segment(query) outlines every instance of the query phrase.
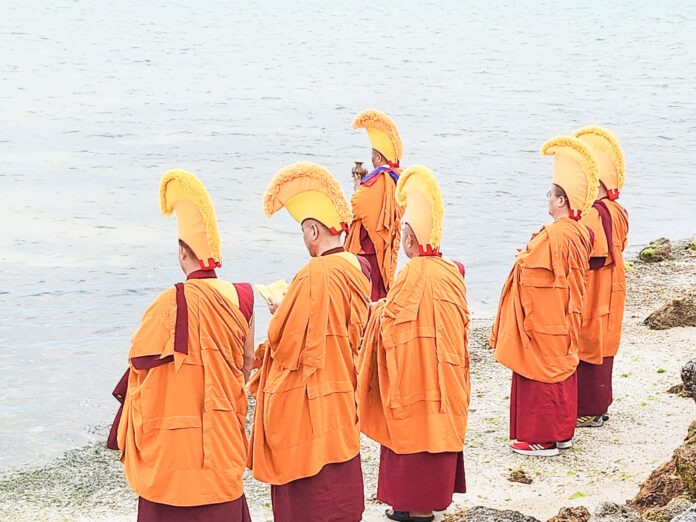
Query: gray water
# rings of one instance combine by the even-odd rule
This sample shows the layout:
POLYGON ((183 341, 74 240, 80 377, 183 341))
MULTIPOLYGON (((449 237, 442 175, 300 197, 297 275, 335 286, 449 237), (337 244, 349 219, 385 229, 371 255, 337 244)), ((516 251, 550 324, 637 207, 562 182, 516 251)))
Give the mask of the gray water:
MULTIPOLYGON (((685 238, 696 232, 694 175, 696 146, 696 5, 692 2, 490 2, 325 2, 271 1, 256 6, 237 2, 130 1, 112 2, 26 0, 0 4, 0 471, 35 465, 95 438, 92 427, 110 422, 117 405, 110 392, 125 368, 129 340, 142 314, 157 293, 182 278, 176 260, 176 224, 159 213, 158 184, 163 171, 179 166, 198 174, 213 196, 222 237, 224 264, 220 276, 237 281, 266 282, 293 275, 306 258, 297 225, 284 213, 267 220, 262 213, 262 194, 271 176, 284 165, 299 160, 312 160, 330 168, 350 195, 352 161, 370 159, 366 133, 350 130, 351 118, 363 108, 378 107, 396 119, 405 144, 404 166, 416 162, 428 165, 440 180, 446 207, 443 250, 466 265, 470 306, 476 319, 490 317, 516 250, 548 219, 545 195, 550 181, 551 161, 537 152, 544 140, 593 122, 609 127, 622 141, 627 159, 627 183, 621 200, 631 213, 631 250, 655 237, 685 238)), ((257 302, 257 340, 262 340, 269 313, 257 302)))

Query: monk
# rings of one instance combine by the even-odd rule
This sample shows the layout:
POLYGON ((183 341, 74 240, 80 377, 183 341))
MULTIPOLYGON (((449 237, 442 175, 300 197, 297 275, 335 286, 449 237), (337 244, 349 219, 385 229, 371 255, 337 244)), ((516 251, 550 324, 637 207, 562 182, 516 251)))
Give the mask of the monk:
POLYGON ((361 520, 364 507, 363 483, 360 459, 360 436, 355 399, 356 377, 355 362, 369 306, 370 292, 369 265, 353 254, 344 251, 340 234, 346 230, 350 215, 349 207, 337 182, 326 169, 313 163, 304 162, 290 165, 277 173, 265 192, 265 212, 270 216, 284 206, 301 225, 304 242, 311 259, 296 275, 270 321, 267 340, 257 350, 255 366, 260 369, 251 377, 249 388, 256 400, 248 463, 256 479, 270 484, 275 522, 356 522, 361 520))
POLYGON ((221 266, 220 241, 213 207, 208 194, 198 179, 187 171, 175 170, 163 174, 160 191, 162 212, 166 215, 176 212, 179 231, 179 263, 187 279, 160 294, 144 315, 140 327, 133 337, 129 355, 129 368, 113 394, 122 404, 109 436, 108 447, 120 450, 128 483, 139 496, 138 522, 223 521, 247 522, 251 520, 243 490, 242 475, 245 469, 247 442, 245 427, 247 404, 245 382, 251 370, 254 332, 253 297, 251 286, 245 283, 233 284, 217 278, 215 269, 221 266))
POLYGON ((409 261, 399 273, 385 300, 376 303, 367 326, 359 364, 358 401, 362 432, 381 444, 377 499, 391 506, 385 513, 389 520, 427 522, 434 519, 433 511, 444 510, 451 504, 453 492, 466 492, 463 452, 470 396, 468 341, 469 312, 467 306, 463 264, 442 257, 439 248, 441 242, 442 202, 438 185, 428 168, 416 165, 408 168, 402 175, 397 186, 397 201, 407 206, 402 245, 409 261))
POLYGON ((579 222, 580 217, 587 213, 597 194, 598 167, 596 157, 590 148, 577 138, 562 136, 546 142, 542 148, 542 155, 554 155, 553 181, 548 196, 548 209, 554 223, 544 226, 518 255, 503 288, 498 310, 491 334, 490 344, 495 350, 495 359, 513 371, 510 401, 510 438, 514 440, 511 447, 514 452, 524 455, 541 456, 556 456, 560 449, 571 447, 576 422, 578 346, 585 285, 584 278, 592 247, 591 230, 579 222))
POLYGON ((577 427, 601 427, 606 419, 608 409, 613 400, 612 383, 613 360, 619 348, 626 291, 625 269, 623 255, 627 240, 628 226, 628 214, 617 200, 625 178, 625 163, 622 149, 616 137, 605 129, 593 125, 577 130, 574 135, 589 145, 595 153, 599 161, 599 195, 592 207, 580 221, 595 231, 595 250, 600 243, 603 250, 593 254, 586 276, 587 293, 585 301, 579 346, 577 427))
POLYGON ((397 264, 401 227, 400 221, 402 212, 395 200, 395 187, 401 171, 399 161, 403 154, 403 147, 397 127, 388 115, 376 110, 366 110, 357 115, 353 122, 353 128, 365 128, 372 145, 372 162, 374 169, 361 180, 355 180, 355 191, 351 199, 353 216, 345 244, 347 250, 364 258, 369 262, 372 278, 371 300, 375 301, 385 297, 393 280, 397 264))

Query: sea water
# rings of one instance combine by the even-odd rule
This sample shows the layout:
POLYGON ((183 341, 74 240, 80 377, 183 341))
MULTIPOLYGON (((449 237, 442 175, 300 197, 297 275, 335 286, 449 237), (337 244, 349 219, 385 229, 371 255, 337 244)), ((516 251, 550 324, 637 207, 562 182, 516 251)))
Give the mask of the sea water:
MULTIPOLYGON (((129 340, 143 312, 158 293, 183 278, 177 263, 176 222, 159 214, 158 185, 163 171, 181 167, 197 174, 211 193, 219 220, 224 264, 218 275, 234 281, 266 282, 291 277, 307 258, 297 225, 283 211, 269 220, 262 213, 262 195, 269 180, 282 166, 302 159, 317 162, 332 170, 349 197, 352 190, 350 171, 355 160, 370 161, 370 147, 364 130, 351 130, 352 117, 370 106, 391 114, 404 140, 403 165, 425 163, 437 176, 445 201, 443 252, 466 264, 469 301, 474 320, 490 318, 516 251, 546 221, 552 160, 538 154, 544 140, 592 123, 607 126, 621 139, 627 160, 627 182, 620 201, 629 209, 631 251, 657 237, 685 238, 696 232, 695 154, 696 150, 696 4, 692 2, 434 2, 430 1, 344 2, 295 1, 239 2, 27 0, 0 4, 0 472, 37 464, 96 438, 94 427, 110 423, 118 403, 109 394, 125 368, 129 340)), ((261 341, 270 315, 257 297, 257 341, 261 341)))

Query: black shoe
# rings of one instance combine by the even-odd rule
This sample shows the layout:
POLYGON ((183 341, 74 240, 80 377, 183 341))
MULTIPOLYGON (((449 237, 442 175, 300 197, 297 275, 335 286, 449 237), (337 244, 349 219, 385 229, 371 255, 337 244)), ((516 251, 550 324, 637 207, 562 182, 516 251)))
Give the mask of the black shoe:
POLYGON ((432 522, 436 516, 432 515, 427 517, 423 517, 411 516, 408 511, 400 511, 394 510, 390 508, 385 510, 385 515, 391 520, 403 522, 432 522))

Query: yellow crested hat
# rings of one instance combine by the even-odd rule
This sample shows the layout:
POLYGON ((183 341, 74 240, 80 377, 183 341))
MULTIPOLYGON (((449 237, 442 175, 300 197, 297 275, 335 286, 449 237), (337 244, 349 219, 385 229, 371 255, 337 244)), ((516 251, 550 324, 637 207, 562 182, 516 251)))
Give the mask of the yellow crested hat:
POLYGON ((598 161, 592 149, 583 141, 573 136, 558 136, 546 142, 541 149, 541 154, 545 156, 554 155, 553 174, 553 183, 563 188, 569 198, 570 210, 570 217, 577 220, 589 210, 598 195, 599 170, 598 161))
POLYGON ((400 175, 396 188, 396 199, 398 204, 405 207, 405 216, 403 220, 411 227, 421 248, 421 252, 431 250, 437 251, 441 243, 442 233, 442 223, 444 211, 440 188, 433 174, 427 167, 420 165, 411 165, 400 175))
POLYGON ((393 166, 397 166, 403 155, 403 145, 397 128, 391 117, 380 111, 371 109, 360 112, 353 121, 352 126, 354 129, 363 128, 367 129, 368 136, 373 148, 382 154, 393 166))
POLYGON ((160 209, 165 216, 169 216, 176 211, 179 239, 192 249, 198 259, 202 269, 208 270, 221 266, 220 240, 214 208, 208 193, 203 185, 196 176, 183 170, 176 169, 165 172, 160 183, 160 209))
POLYGON ((613 200, 619 198, 619 191, 623 188, 625 177, 625 163, 623 151, 618 140, 613 133, 599 126, 588 126, 575 131, 574 136, 580 139, 590 145, 596 154, 599 161, 599 179, 607 190, 609 199, 613 200))
POLYGON ((277 172, 265 191, 264 198, 264 212, 269 217, 284 206, 294 219, 300 223, 309 218, 315 219, 323 224, 335 235, 348 230, 348 224, 352 219, 352 213, 339 184, 327 169, 317 164, 310 162, 298 162, 285 167, 277 172))

